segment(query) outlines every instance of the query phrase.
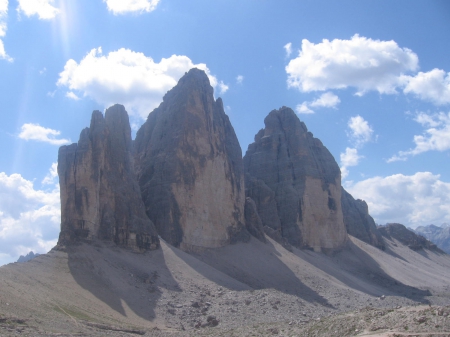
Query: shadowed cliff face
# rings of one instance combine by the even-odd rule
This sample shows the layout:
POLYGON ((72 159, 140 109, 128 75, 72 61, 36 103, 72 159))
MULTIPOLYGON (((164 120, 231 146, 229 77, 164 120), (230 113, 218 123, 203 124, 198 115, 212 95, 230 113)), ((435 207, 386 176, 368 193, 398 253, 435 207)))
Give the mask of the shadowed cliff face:
POLYGON ((340 169, 329 151, 307 129, 290 108, 284 107, 278 110, 273 110, 265 119, 265 129, 259 131, 255 138, 255 142, 249 145, 244 161, 246 176, 246 194, 255 201, 260 216, 263 224, 277 231, 292 244, 298 247, 312 248, 316 250, 327 249, 336 249, 342 247, 346 241, 347 237, 341 206, 341 186, 340 169))
POLYGON ((382 237, 376 226, 374 220, 370 215, 368 211, 368 206, 366 202, 359 199, 356 200, 342 187, 342 206, 344 221, 348 234, 353 236, 380 249, 384 249, 385 247, 382 237))
POLYGON ((244 206, 245 202, 242 154, 237 138, 227 116, 224 112, 221 98, 214 100, 213 90, 205 73, 197 69, 192 69, 183 77, 175 87, 166 94, 160 106, 152 112, 137 134, 134 145, 137 174, 148 217, 155 223, 158 233, 168 242, 185 250, 220 247, 234 241, 239 235, 249 237, 244 228, 244 206))
POLYGON ((61 193, 61 231, 58 244, 63 245, 82 239, 112 241, 119 245, 130 247, 137 250, 145 250, 158 248, 159 243, 155 227, 145 214, 145 209, 140 196, 139 186, 135 177, 131 149, 131 133, 128 116, 123 106, 115 105, 106 110, 104 118, 100 111, 93 111, 90 128, 85 128, 81 133, 79 142, 59 148, 58 169, 61 193))

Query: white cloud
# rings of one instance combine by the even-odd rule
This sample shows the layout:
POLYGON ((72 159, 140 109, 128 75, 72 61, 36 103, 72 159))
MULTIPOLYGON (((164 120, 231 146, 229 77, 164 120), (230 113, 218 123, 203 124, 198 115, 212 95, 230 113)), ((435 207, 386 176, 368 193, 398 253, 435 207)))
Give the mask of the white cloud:
POLYGON ((292 52, 292 43, 288 42, 290 43, 288 43, 282 48, 284 48, 286 53, 286 57, 289 58, 292 52))
POLYGON ((155 10, 160 0, 103 0, 107 5, 108 10, 113 12, 115 15, 120 14, 124 14, 132 12, 150 12, 155 10))
POLYGON ((240 75, 239 74, 236 78, 236 83, 238 84, 242 84, 243 80, 244 80, 244 76, 240 75))
POLYGON ((445 151, 450 150, 450 112, 446 114, 442 112, 435 114, 427 114, 422 112, 417 114, 415 121, 422 125, 425 129, 423 135, 415 135, 413 140, 415 144, 415 148, 405 151, 399 151, 398 154, 393 156, 387 160, 387 162, 402 161, 407 160, 407 157, 430 151, 445 151))
POLYGON ((399 174, 386 177, 376 177, 364 180, 345 187, 354 197, 365 200, 369 206, 369 212, 375 219, 377 223, 397 222, 409 226, 415 227, 420 225, 435 224, 439 224, 450 221, 450 183, 442 182, 439 175, 434 175, 429 172, 419 172, 410 176, 399 174))
POLYGON ((335 108, 340 102, 340 101, 339 97, 331 92, 327 92, 323 94, 322 94, 319 98, 312 102, 310 104, 311 107, 318 107, 335 108))
POLYGON ((42 184, 47 185, 55 184, 55 180, 58 176, 57 167, 57 162, 53 163, 52 162, 51 168, 50 168, 48 173, 44 179, 42 180, 42 184))
POLYGON ((19 4, 17 8, 17 12, 25 14, 28 17, 36 15, 41 19, 45 20, 52 19, 59 13, 59 9, 58 9, 53 6, 54 0, 18 0, 19 4))
MULTIPOLYGON (((0 0, 0 38, 6 36, 7 27, 7 23, 6 23, 8 11, 8 0, 0 0)), ((6 53, 3 41, 0 39, 0 59, 4 59, 12 63, 13 59, 6 53)))
POLYGON ((354 166, 358 166, 360 159, 364 157, 359 155, 358 156, 358 152, 356 148, 348 148, 347 146, 345 153, 341 153, 340 155, 341 169, 341 177, 344 178, 348 176, 349 172, 348 167, 354 166))
POLYGON ((72 142, 66 139, 56 139, 55 137, 60 135, 60 131, 55 130, 48 128, 43 127, 37 124, 27 123, 21 126, 21 131, 19 134, 19 138, 26 140, 32 140, 44 142, 49 143, 53 145, 62 145, 67 144, 72 142))
POLYGON ((229 86, 227 85, 222 81, 220 81, 218 85, 219 89, 219 93, 222 94, 226 93, 227 90, 228 92, 229 86))
POLYGON ((74 93, 70 91, 68 92, 67 92, 65 96, 68 98, 75 100, 80 100, 80 98, 74 93))
POLYGON ((0 252, 1 262, 11 262, 16 260, 20 255, 24 255, 31 251, 41 253, 45 253, 49 250, 56 244, 59 231, 60 217, 59 185, 54 185, 51 191, 36 190, 33 185, 33 182, 25 179, 19 174, 6 175, 4 172, 0 172, 0 252))
POLYGON ((125 105, 130 114, 146 118, 151 111, 159 105, 165 93, 177 84, 178 80, 190 69, 195 67, 204 70, 208 76, 213 87, 219 86, 221 94, 228 88, 223 82, 219 82, 210 72, 205 64, 195 64, 186 56, 173 55, 168 58, 164 58, 158 63, 141 53, 122 48, 103 56, 101 48, 92 49, 79 63, 72 59, 66 62, 64 69, 59 75, 58 85, 68 87, 72 92, 76 91, 95 100, 106 107, 116 103, 120 103, 125 105))
POLYGON ((305 102, 307 101, 303 102, 303 103, 296 106, 296 109, 295 109, 298 114, 312 114, 315 112, 309 108, 309 102, 305 102))
POLYGON ((355 87, 359 95, 372 90, 382 93, 391 94, 396 92, 396 88, 402 83, 402 76, 408 72, 416 71, 418 67, 418 56, 407 48, 400 48, 395 41, 381 41, 355 35, 349 40, 335 39, 331 41, 325 39, 320 43, 314 44, 305 39, 302 42, 302 47, 298 57, 290 61, 286 68, 288 76, 288 86, 298 89, 303 92, 318 91, 323 91, 331 89, 341 89, 349 87, 355 87))
POLYGON ((368 123, 363 117, 358 115, 354 117, 351 117, 348 123, 348 128, 349 126, 350 131, 348 135, 353 143, 354 141, 355 146, 359 148, 363 145, 371 140, 373 134, 373 130, 368 123))
POLYGON ((340 102, 340 101, 339 97, 331 92, 327 92, 323 94, 322 94, 319 98, 311 102, 306 101, 299 105, 297 105, 296 111, 300 114, 311 114, 315 112, 311 109, 311 107, 318 108, 335 108, 340 102))
POLYGON ((412 93, 424 100, 428 100, 437 105, 450 104, 450 73, 445 74, 445 71, 438 69, 434 69, 428 72, 420 72, 415 76, 404 76, 403 79, 406 84, 404 91, 405 94, 412 93))

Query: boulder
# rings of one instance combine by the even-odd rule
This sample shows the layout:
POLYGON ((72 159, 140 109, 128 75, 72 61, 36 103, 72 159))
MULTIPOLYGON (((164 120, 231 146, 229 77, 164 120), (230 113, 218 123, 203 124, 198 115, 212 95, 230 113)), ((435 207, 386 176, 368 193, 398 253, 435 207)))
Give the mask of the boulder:
POLYGON ((242 152, 233 128, 223 108, 223 104, 220 98, 214 100, 213 89, 205 72, 198 69, 192 69, 179 80, 178 84, 165 95, 160 106, 153 111, 138 132, 134 143, 136 170, 147 215, 154 223, 160 236, 166 241, 187 251, 224 246, 237 240, 249 240, 249 234, 245 230, 244 207, 245 199, 242 152))
POLYGON ((355 199, 342 187, 341 200, 344 221, 348 234, 353 236, 380 249, 384 249, 385 247, 381 234, 378 230, 374 220, 370 215, 368 211, 368 204, 364 201, 359 199, 355 199))
POLYGON ((257 133, 254 143, 250 144, 244 158, 244 164, 246 175, 246 195, 254 200, 260 215, 263 225, 280 232, 282 236, 292 245, 303 248, 311 248, 317 251, 339 249, 345 245, 347 237, 341 206, 341 179, 339 167, 331 154, 321 142, 312 135, 291 108, 283 107, 278 110, 271 111, 264 121, 266 127, 257 133))
POLYGON ((100 111, 93 111, 90 126, 82 131, 78 142, 67 146, 63 146, 59 149, 58 160, 58 170, 60 186, 61 208, 61 232, 59 238, 58 245, 66 245, 81 240, 99 240, 108 241, 140 251, 155 249, 160 245, 155 227, 146 214, 139 187, 134 171, 132 152, 131 130, 127 113, 122 105, 115 105, 106 110, 104 118, 100 111))

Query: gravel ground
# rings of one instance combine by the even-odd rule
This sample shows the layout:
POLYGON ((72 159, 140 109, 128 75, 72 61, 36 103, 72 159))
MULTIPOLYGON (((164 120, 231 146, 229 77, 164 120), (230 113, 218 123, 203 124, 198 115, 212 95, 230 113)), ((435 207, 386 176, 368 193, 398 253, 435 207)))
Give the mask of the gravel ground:
POLYGON ((138 254, 112 246, 98 243, 80 245, 52 251, 29 262, 11 264, 0 268, 0 336, 130 336, 135 335, 158 336, 311 336, 450 336, 449 318, 450 292, 450 256, 427 251, 415 252, 395 241, 386 241, 388 249, 384 252, 351 237, 348 248, 331 255, 294 249, 291 253, 271 240, 267 245, 254 240, 247 244, 240 244, 190 255, 162 242, 162 249, 144 254, 138 254))

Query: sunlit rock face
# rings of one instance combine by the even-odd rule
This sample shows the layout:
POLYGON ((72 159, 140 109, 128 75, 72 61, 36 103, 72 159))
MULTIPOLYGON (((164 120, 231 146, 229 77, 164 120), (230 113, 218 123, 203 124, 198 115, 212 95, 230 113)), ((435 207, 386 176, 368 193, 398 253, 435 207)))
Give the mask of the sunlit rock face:
POLYGON ((166 241, 187 251, 194 251, 198 249, 220 247, 241 239, 245 240, 250 237, 245 228, 244 210, 245 198, 242 153, 236 135, 227 115, 224 111, 221 98, 214 100, 213 91, 206 73, 197 69, 192 69, 180 79, 176 86, 165 95, 162 104, 150 114, 147 120, 138 132, 134 143, 136 170, 147 214, 154 223, 160 236, 166 241))
POLYGON ((291 244, 303 248, 311 248, 317 251, 338 249, 344 246, 347 236, 341 205, 341 182, 340 169, 330 152, 307 129, 305 125, 290 108, 282 107, 281 109, 271 111, 264 121, 266 127, 259 131, 255 138, 255 142, 250 144, 244 158, 246 185, 246 195, 255 201, 262 223, 276 231, 291 244))
POLYGON ((90 127, 82 130, 78 143, 60 147, 58 157, 58 170, 61 193, 61 232, 59 238, 58 245, 65 245, 81 240, 93 240, 112 241, 118 245, 132 248, 139 251, 143 251, 157 248, 159 244, 157 233, 153 224, 146 215, 133 165, 131 131, 127 112, 123 106, 115 105, 106 110, 105 116, 99 111, 93 111, 90 127))

